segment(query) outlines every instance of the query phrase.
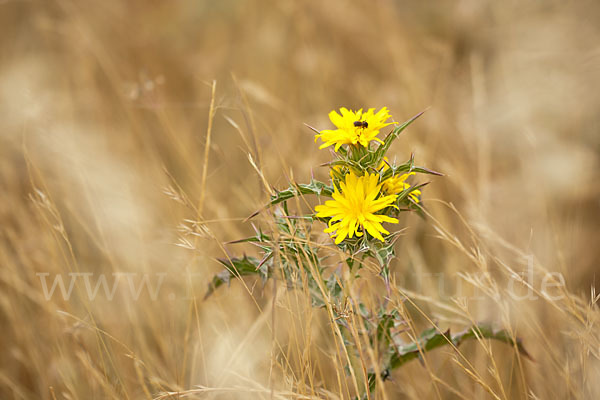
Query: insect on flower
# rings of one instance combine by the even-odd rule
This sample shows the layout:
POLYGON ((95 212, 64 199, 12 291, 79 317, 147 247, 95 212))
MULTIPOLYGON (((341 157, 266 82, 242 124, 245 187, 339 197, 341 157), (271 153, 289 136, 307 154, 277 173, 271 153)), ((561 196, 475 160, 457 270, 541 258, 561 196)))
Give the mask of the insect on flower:
POLYGON ((375 141, 383 143, 377 136, 382 128, 393 124, 393 122, 385 122, 391 118, 388 108, 384 107, 375 113, 375 108, 369 108, 366 112, 361 109, 355 111, 342 107, 339 114, 334 110, 329 113, 330 120, 335 125, 337 129, 320 131, 315 137, 315 141, 320 138, 324 143, 319 147, 322 149, 334 145, 337 152, 343 144, 357 146, 368 147, 371 141, 375 141))

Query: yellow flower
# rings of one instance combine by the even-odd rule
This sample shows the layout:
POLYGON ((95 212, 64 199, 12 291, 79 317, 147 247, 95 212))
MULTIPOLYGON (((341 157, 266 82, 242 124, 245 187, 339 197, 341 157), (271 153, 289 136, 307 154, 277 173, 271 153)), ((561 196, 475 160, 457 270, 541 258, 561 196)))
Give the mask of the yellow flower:
MULTIPOLYGON (((403 191, 411 187, 411 185, 405 182, 407 178, 415 174, 415 172, 410 172, 397 176, 393 176, 385 180, 382 184, 382 188, 384 193, 388 195, 394 194, 398 194, 403 191)), ((418 188, 409 193, 409 196, 415 203, 419 203, 421 194, 421 192, 418 188)), ((389 169, 388 163, 382 162, 379 169, 383 168, 383 171, 389 169)), ((387 157, 384 158, 387 161, 387 157)))
POLYGON ((342 107, 340 109, 341 115, 334 110, 329 113, 330 121, 338 128, 334 130, 323 130, 315 136, 315 141, 319 138, 324 142, 320 147, 320 149, 335 145, 335 152, 344 144, 359 145, 367 148, 371 141, 376 141, 383 143, 377 136, 380 130, 384 127, 393 124, 393 122, 386 122, 391 116, 385 106, 376 113, 374 112, 375 108, 371 108, 365 112, 361 109, 355 112, 342 107))
POLYGON ((379 197, 382 185, 378 183, 379 174, 368 174, 358 177, 351 171, 346 176, 344 182, 340 182, 341 193, 335 186, 332 200, 326 201, 324 205, 318 205, 315 209, 317 217, 325 218, 330 217, 329 226, 324 232, 333 234, 337 245, 347 237, 351 238, 355 235, 359 238, 365 230, 372 236, 383 241, 382 233, 389 234, 382 226, 382 222, 398 223, 398 219, 374 213, 393 205, 398 195, 388 195, 379 197))
MULTIPOLYGON (((411 187, 411 185, 405 182, 408 177, 415 174, 414 172, 410 172, 410 173, 392 177, 389 178, 383 182, 383 191, 387 194, 397 194, 411 187)), ((420 201, 419 199, 421 192, 418 188, 409 193, 409 197, 416 203, 420 201)))

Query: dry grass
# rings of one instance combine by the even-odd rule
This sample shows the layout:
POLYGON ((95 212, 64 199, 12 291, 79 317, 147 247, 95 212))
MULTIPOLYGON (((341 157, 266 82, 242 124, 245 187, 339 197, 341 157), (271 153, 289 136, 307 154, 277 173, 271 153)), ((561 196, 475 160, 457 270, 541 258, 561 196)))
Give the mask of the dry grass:
MULTIPOLYGON (((396 142, 392 152, 404 161, 413 150, 419 163, 447 173, 426 188, 427 222, 412 215, 401 221, 408 227, 398 246, 400 256, 393 265, 396 284, 390 300, 409 320, 406 337, 428 325, 458 329, 471 321, 491 321, 521 336, 535 361, 520 358, 512 348, 484 341, 465 344, 459 351, 440 349, 396 372, 375 397, 383 399, 460 398, 520 399, 599 398, 600 346, 597 282, 599 203, 600 5, 596 2, 535 2, 279 1, 154 1, 1 1, 0 130, 0 399, 149 398, 280 399, 347 398, 363 378, 361 370, 348 380, 343 370, 347 358, 325 310, 312 310, 306 294, 271 283, 235 282, 203 301, 209 278, 220 269, 214 258, 254 249, 223 244, 253 232, 245 218, 266 203, 269 186, 284 188, 291 178, 301 182, 327 173, 316 166, 328 160, 327 151, 318 151, 304 122, 317 127, 328 127, 327 112, 336 107, 388 106, 396 120, 404 120, 431 105, 431 109, 396 142), (49 284, 56 274, 93 273, 93 283, 102 274, 131 273, 136 280, 147 273, 152 284, 165 277, 155 301, 146 291, 135 301, 123 280, 111 301, 101 292, 89 300, 83 278, 77 280, 70 301, 57 294, 46 300, 38 273, 48 273, 49 284), (528 289, 514 275, 532 266, 531 294, 538 300, 516 300, 509 294, 510 284, 522 296, 528 289), (548 271, 561 273, 567 284, 551 289, 556 301, 543 296, 541 284, 548 271), (431 274, 445 276, 443 292, 431 274)), ((351 289, 368 304, 381 288, 374 271, 367 270, 351 289)), ((368 364, 376 349, 361 348, 361 361, 368 364)), ((268 212, 254 221, 268 230, 268 212)), ((294 207, 308 210, 302 198, 294 207)))

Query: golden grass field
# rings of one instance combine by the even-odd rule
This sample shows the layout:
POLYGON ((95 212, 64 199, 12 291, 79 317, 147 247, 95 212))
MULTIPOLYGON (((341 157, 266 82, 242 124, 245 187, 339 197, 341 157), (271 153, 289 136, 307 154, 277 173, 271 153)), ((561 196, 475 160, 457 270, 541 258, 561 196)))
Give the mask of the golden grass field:
MULTIPOLYGON (((405 161, 414 151, 417 163, 444 173, 424 189, 423 202, 430 217, 405 216, 392 270, 395 281, 393 297, 420 329, 432 325, 457 330, 479 320, 507 329, 521 338, 532 360, 504 344, 472 340, 457 351, 442 347, 398 370, 373 399, 597 399, 600 395, 600 311, 596 305, 600 251, 600 3, 593 1, 291 1, 144 1, 0 0, 1 61, 0 66, 0 399, 348 399, 353 394, 326 312, 311 308, 304 293, 272 282, 235 281, 203 299, 212 276, 222 270, 215 258, 257 252, 252 246, 225 244, 254 232, 246 218, 268 202, 267 186, 284 189, 290 181, 307 182, 312 174, 326 180, 329 150, 319 150, 306 123, 322 130, 331 126, 326 114, 340 107, 388 107, 396 121, 404 121, 423 110, 429 110, 403 133, 390 153, 405 161), (122 275, 113 298, 101 289, 91 298, 85 284, 105 277, 111 285, 118 273, 122 275), (65 299, 57 286, 52 297, 43 292, 58 276, 74 282, 72 294, 65 299), (145 287, 135 299, 128 284, 141 285, 145 276, 157 291, 145 287)), ((369 302, 380 289, 375 271, 365 271, 355 289, 369 302)), ((269 230, 267 210, 251 221, 269 230)), ((319 243, 329 244, 326 234, 314 234, 319 243)))

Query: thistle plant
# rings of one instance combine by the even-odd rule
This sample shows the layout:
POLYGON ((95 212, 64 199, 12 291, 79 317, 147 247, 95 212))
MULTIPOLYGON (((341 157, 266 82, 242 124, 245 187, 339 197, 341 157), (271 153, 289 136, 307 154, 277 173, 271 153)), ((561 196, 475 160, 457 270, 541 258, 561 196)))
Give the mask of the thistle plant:
POLYGON ((329 182, 313 179, 304 184, 292 183, 284 190, 274 190, 265 211, 273 221, 268 231, 255 227, 256 235, 232 243, 252 243, 258 247, 261 256, 230 257, 218 260, 226 268, 212 279, 207 296, 234 277, 259 276, 264 281, 275 279, 283 281, 290 290, 307 289, 313 307, 325 308, 341 345, 345 347, 347 376, 354 382, 356 399, 372 398, 378 386, 391 377, 392 371, 412 360, 422 358, 424 353, 442 346, 455 348, 468 339, 493 339, 511 345, 523 355, 527 354, 520 341, 504 330, 497 330, 486 324, 474 324, 455 334, 434 325, 407 341, 400 336, 408 324, 405 312, 390 300, 391 284, 390 265, 395 256, 395 243, 400 236, 399 216, 407 212, 415 212, 425 218, 421 191, 426 184, 411 181, 421 175, 443 175, 430 169, 415 165, 413 154, 405 163, 394 162, 387 154, 392 144, 406 128, 418 118, 422 113, 401 124, 392 121, 388 109, 384 107, 376 112, 374 108, 354 111, 343 108, 328 115, 336 129, 317 130, 309 126, 316 133, 314 142, 321 141, 320 149, 331 148, 332 160, 323 166, 329 169, 329 182), (376 307, 364 304, 352 287, 365 267, 377 271, 387 291, 369 294, 376 299, 376 307), (290 213, 288 201, 305 196, 314 196, 319 203, 309 213, 290 213), (360 355, 360 348, 371 348, 374 355, 366 359, 360 355), (324 226, 328 239, 312 228, 324 226), (381 131, 390 126, 390 131, 383 139, 379 138, 381 131))

